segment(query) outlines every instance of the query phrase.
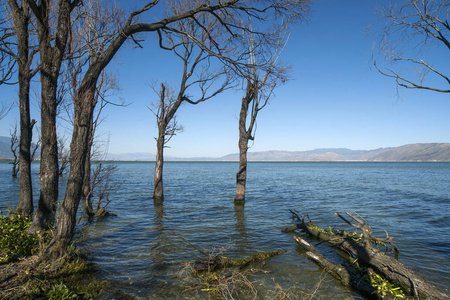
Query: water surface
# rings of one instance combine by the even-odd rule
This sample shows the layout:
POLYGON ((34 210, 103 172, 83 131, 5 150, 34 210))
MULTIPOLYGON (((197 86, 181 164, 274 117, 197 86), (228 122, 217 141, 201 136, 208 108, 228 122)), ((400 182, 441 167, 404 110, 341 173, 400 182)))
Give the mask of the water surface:
MULTIPOLYGON (((334 212, 356 211, 368 221, 377 236, 383 236, 386 229, 400 249, 400 261, 448 293, 450 282, 450 163, 337 163, 249 163, 245 207, 236 208, 233 204, 237 163, 187 162, 166 162, 164 171, 165 197, 164 207, 155 207, 151 198, 154 162, 118 163, 118 170, 112 179, 115 189, 108 209, 118 215, 84 226, 78 226, 77 245, 90 254, 99 269, 100 276, 113 282, 115 287, 124 292, 147 299, 178 298, 196 298, 196 294, 188 292, 177 275, 181 263, 195 259, 199 253, 179 238, 178 234, 197 246, 208 251, 214 248, 226 248, 228 256, 243 257, 257 252, 284 249, 286 253, 267 262, 264 269, 271 272, 256 274, 253 278, 262 296, 278 284, 284 288, 295 287, 309 292, 323 275, 319 268, 302 255, 302 250, 294 243, 292 234, 284 234, 279 231, 291 224, 289 209, 295 209, 301 214, 308 214, 318 226, 351 229, 335 216, 334 212)), ((0 162, 0 210, 5 210, 8 202, 14 207, 18 198, 18 180, 10 177, 10 165, 0 162)), ((330 276, 326 276, 319 290, 325 298, 346 299, 358 296, 338 285, 330 276)), ((38 187, 38 164, 33 164, 34 186, 38 187)), ((334 253, 323 244, 317 247, 333 257, 334 253)), ((59 197, 63 199, 64 181, 63 177, 59 197)), ((39 193, 35 187, 35 203, 39 193)))

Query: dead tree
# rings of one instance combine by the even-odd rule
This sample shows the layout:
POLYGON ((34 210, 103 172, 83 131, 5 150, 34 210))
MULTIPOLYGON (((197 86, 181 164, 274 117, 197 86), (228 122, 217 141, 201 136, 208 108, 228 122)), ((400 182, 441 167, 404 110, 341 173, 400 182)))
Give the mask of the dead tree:
MULTIPOLYGON (((163 188, 163 152, 167 144, 175 134, 183 130, 178 124, 175 117, 178 110, 183 103, 187 103, 195 105, 208 100, 214 97, 227 89, 231 88, 233 82, 226 69, 222 67, 213 69, 211 65, 214 56, 203 49, 199 48, 187 35, 174 33, 167 36, 166 44, 166 48, 171 49, 176 56, 181 59, 182 65, 181 79, 178 88, 176 92, 165 84, 162 84, 159 92, 159 101, 150 109, 155 115, 157 120, 158 136, 156 139, 157 147, 156 161, 155 165, 153 198, 155 204, 162 204, 164 199, 163 188), (195 91, 196 87, 199 95, 195 100, 186 93, 195 91)), ((206 15, 198 18, 197 23, 190 20, 184 20, 177 23, 177 28, 181 31, 188 33, 192 36, 197 36, 202 44, 206 44, 211 35, 206 33, 214 32, 214 27, 219 26, 218 21, 210 16, 206 15), (203 28, 207 30, 202 33, 203 28)), ((173 5, 171 7, 171 13, 178 14, 182 12, 184 7, 173 5)))
MULTIPOLYGON (((368 270, 372 270, 400 286, 406 293, 418 299, 450 299, 450 297, 431 284, 401 263, 395 258, 384 253, 386 252, 374 247, 374 244, 390 245, 398 255, 398 247, 392 242, 393 238, 386 233, 386 238, 378 238, 374 236, 372 230, 366 220, 363 219, 347 212, 346 214, 356 223, 351 222, 339 214, 335 214, 343 220, 343 221, 361 231, 361 234, 345 234, 322 230, 315 226, 311 221, 305 222, 306 215, 300 219, 297 215, 299 222, 296 226, 304 230, 311 235, 331 245, 348 253, 361 264, 365 265, 368 270)), ((309 255, 307 255, 318 263, 322 260, 309 255)), ((301 239, 296 238, 296 241, 302 245, 301 239)), ((292 226, 290 230, 295 229, 292 226)))
POLYGON ((108 214, 107 207, 110 202, 110 196, 113 191, 117 190, 118 186, 112 186, 111 183, 112 176, 113 176, 117 169, 117 165, 110 163, 98 163, 92 172, 88 193, 85 197, 85 207, 87 215, 91 217, 93 216, 102 217, 108 214), (96 208, 94 209, 92 200, 93 196, 96 196, 96 208))
POLYGON ((16 179, 19 170, 18 169, 19 161, 18 154, 19 142, 19 138, 17 135, 17 126, 16 124, 12 130, 10 130, 11 141, 10 144, 10 149, 13 155, 14 159, 10 164, 12 164, 12 177, 16 179))
POLYGON ((447 70, 440 65, 441 61, 433 61, 431 57, 426 58, 423 48, 450 50, 450 40, 449 11, 450 7, 447 0, 430 0, 426 1, 412 0, 394 1, 378 12, 384 24, 380 31, 380 41, 376 43, 375 52, 373 56, 373 62, 376 69, 383 75, 394 79, 398 86, 410 89, 420 89, 446 93, 450 93, 450 78, 447 70), (380 60, 385 64, 380 66, 380 60), (427 81, 427 75, 431 80, 427 81))
POLYGON ((241 102, 241 107, 239 117, 239 139, 238 143, 239 151, 239 168, 236 174, 236 192, 234 200, 235 204, 243 204, 245 200, 247 165, 247 154, 249 147, 249 141, 254 141, 256 129, 256 122, 258 114, 268 103, 272 96, 275 88, 283 83, 287 80, 288 72, 289 68, 278 62, 279 57, 287 41, 284 29, 282 27, 263 39, 249 33, 245 43, 248 50, 248 64, 242 75, 245 86, 245 94, 241 102))

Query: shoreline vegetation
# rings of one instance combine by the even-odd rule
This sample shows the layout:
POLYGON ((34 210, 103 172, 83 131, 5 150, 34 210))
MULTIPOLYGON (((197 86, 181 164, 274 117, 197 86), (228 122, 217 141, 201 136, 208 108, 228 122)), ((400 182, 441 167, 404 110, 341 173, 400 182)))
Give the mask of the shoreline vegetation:
MULTIPOLYGON (((48 256, 45 251, 54 234, 54 229, 39 233, 26 233, 32 222, 32 217, 24 217, 11 211, 5 215, 0 211, 0 299, 139 299, 114 288, 108 281, 99 277, 95 265, 91 263, 88 257, 77 250, 72 243, 65 253, 56 258, 48 256)), ((351 286, 351 289, 370 299, 433 299, 440 293, 439 299, 450 299, 450 297, 425 281, 396 261, 399 250, 392 242, 392 238, 386 232, 386 239, 375 238, 365 220, 346 213, 361 225, 356 225, 337 214, 344 221, 361 230, 362 234, 334 229, 322 230, 310 222, 306 223, 296 212, 291 211, 295 224, 285 228, 282 232, 291 233, 299 229, 334 247, 348 244, 344 250, 348 252, 347 257, 351 263, 339 265, 329 261, 309 243, 302 239, 298 231, 294 236, 294 240, 307 250, 305 255, 317 263, 322 269, 341 281, 343 286, 351 286), (400 275, 415 283, 410 291, 408 281, 400 283, 383 273, 383 268, 376 264, 380 261, 381 266, 388 264, 393 268, 394 277, 400 275), (386 251, 378 251, 379 245, 386 247, 386 251), (395 259, 387 254, 391 251, 396 254, 395 259), (402 271, 395 269, 397 264, 402 271), (370 255, 379 255, 376 259, 370 255), (431 298, 425 293, 432 293, 431 298), (372 243, 378 246, 372 248, 372 243), (402 274, 405 269, 407 275, 402 274), (389 249, 388 244, 394 248, 389 249)), ((193 244, 175 232, 172 233, 179 238, 197 254, 194 261, 181 262, 177 276, 188 293, 204 296, 209 299, 258 299, 261 295, 256 286, 257 282, 252 280, 252 275, 258 273, 267 273, 264 269, 265 261, 285 253, 279 250, 259 252, 247 257, 233 258, 226 256, 226 248, 219 248, 208 251, 193 244)), ((320 280, 309 291, 299 290, 294 287, 283 289, 278 284, 274 290, 265 291, 273 299, 315 299, 320 296, 320 280)))

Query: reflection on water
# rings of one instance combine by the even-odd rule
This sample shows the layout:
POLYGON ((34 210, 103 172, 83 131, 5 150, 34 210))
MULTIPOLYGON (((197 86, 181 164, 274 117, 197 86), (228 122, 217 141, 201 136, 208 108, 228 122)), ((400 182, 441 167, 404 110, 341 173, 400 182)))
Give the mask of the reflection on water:
MULTIPOLYGON (((187 285, 177 275, 183 263, 194 260, 200 253, 176 235, 179 235, 197 247, 209 251, 215 248, 227 248, 227 256, 240 257, 251 255, 258 251, 286 250, 286 253, 268 261, 264 267, 268 273, 256 273, 253 278, 262 298, 278 284, 284 288, 294 287, 307 291, 314 287, 323 274, 317 266, 302 255, 302 251, 294 242, 291 234, 282 234, 280 230, 291 224, 289 209, 297 209, 301 214, 308 213, 313 221, 322 227, 332 226, 349 230, 333 213, 354 210, 367 219, 376 235, 383 236, 386 229, 400 248, 400 261, 445 290, 450 280, 450 164, 440 163, 249 163, 246 201, 245 206, 234 206, 236 163, 166 163, 165 168, 165 206, 154 206, 151 197, 153 163, 120 163, 113 183, 121 187, 113 196, 109 209, 118 216, 96 221, 80 229, 77 239, 77 245, 92 256, 93 260, 99 267, 100 276, 113 282, 115 289, 147 299, 193 299, 203 295, 187 289, 187 285)), ((0 194, 5 196, 0 202, 0 210, 5 210, 7 202, 18 198, 18 181, 11 180, 9 165, 0 163, 0 194)), ((319 291, 325 298, 346 299, 355 296, 326 275, 319 291)), ((318 248, 326 254, 335 255, 333 250, 320 243, 318 248)), ((33 176, 37 186, 37 165, 33 165, 33 176)))

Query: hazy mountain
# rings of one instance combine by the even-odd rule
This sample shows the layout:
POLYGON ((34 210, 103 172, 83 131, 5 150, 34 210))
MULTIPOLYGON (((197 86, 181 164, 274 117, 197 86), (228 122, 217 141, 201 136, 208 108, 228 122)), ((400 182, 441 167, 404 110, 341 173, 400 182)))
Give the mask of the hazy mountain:
POLYGON ((371 158, 370 161, 445 161, 450 162, 450 143, 427 143, 425 144, 411 144, 388 149, 371 158))
MULTIPOLYGON (((13 159, 14 157, 11 151, 10 145, 11 143, 11 137, 0 136, 0 159, 13 159)), ((40 148, 36 151, 35 158, 39 158, 40 156, 40 148)), ((32 144, 32 150, 35 145, 36 144, 32 144)), ((19 154, 17 151, 17 155, 19 154)))
MULTIPOLYGON (((381 148, 373 150, 353 150, 345 148, 322 148, 306 151, 278 151, 248 152, 248 161, 437 161, 450 162, 450 143, 419 143, 417 144, 411 144, 390 148, 381 148)), ((105 160, 128 161, 155 161, 156 156, 152 153, 141 153, 108 154, 105 160)), ((205 157, 187 158, 166 156, 164 160, 171 161, 238 161, 238 153, 216 158, 210 157, 205 157)), ((10 137, 0 137, 0 158, 13 158, 12 154, 10 150, 10 137)))
MULTIPOLYGON (((371 150, 353 150, 345 148, 323 148, 306 151, 278 151, 248 152, 248 161, 446 161, 450 162, 450 143, 429 143, 427 144, 412 144, 391 148, 382 148, 371 150)), ((120 155, 108 154, 108 159, 117 160, 146 161, 146 160, 155 161, 155 155, 150 153, 129 153, 120 155)), ((168 161, 238 161, 238 154, 236 153, 217 158, 209 157, 186 158, 174 157, 164 157, 168 161)))
MULTIPOLYGON (((366 161, 386 150, 387 149, 365 150, 354 150, 343 148, 328 148, 324 149, 318 149, 306 151, 274 151, 252 152, 248 152, 248 160, 251 161, 366 161)), ((219 158, 218 160, 229 161, 238 161, 238 154, 236 153, 219 158)))
POLYGON ((7 137, 0 136, 0 158, 13 158, 13 156, 10 149, 10 139, 11 138, 7 137))

